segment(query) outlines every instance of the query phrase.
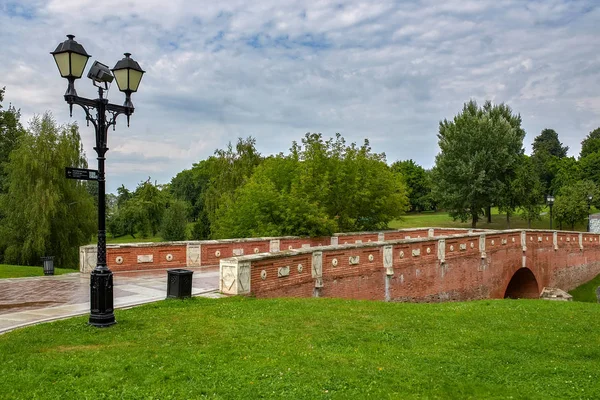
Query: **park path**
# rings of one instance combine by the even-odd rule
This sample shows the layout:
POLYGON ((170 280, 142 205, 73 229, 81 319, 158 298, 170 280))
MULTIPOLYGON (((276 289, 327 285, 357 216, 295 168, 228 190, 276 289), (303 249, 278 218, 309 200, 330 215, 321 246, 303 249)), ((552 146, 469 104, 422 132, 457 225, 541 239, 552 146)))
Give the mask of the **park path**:
MULTIPOLYGON (((90 306, 89 297, 89 287, 90 275, 86 273, 73 273, 64 275, 27 278, 0 279, 0 334, 21 327, 89 313, 90 306)), ((113 288, 115 309, 124 308, 166 299, 167 275, 167 270, 153 270, 150 271, 115 272, 113 278, 113 288)), ((186 268, 193 271, 192 296, 218 297, 219 267, 205 268, 186 268)))

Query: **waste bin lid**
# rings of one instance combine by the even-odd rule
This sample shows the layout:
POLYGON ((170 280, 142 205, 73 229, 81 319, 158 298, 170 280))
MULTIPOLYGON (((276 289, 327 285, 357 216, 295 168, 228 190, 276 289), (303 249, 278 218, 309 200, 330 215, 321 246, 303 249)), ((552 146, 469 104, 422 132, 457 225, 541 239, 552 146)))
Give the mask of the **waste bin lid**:
POLYGON ((171 269, 167 270, 168 274, 184 275, 185 274, 193 274, 193 271, 184 269, 171 269))

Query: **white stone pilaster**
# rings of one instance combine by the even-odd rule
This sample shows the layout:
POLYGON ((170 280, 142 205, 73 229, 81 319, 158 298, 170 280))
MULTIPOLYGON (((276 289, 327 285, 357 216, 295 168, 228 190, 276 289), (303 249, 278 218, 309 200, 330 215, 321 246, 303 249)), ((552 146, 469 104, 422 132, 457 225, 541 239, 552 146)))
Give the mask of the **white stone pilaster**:
POLYGON ((228 259, 220 261, 220 275, 219 286, 220 292, 224 294, 237 295, 246 294, 250 293, 251 286, 250 277, 251 264, 250 261, 241 261, 228 259))
POLYGON ((79 266, 80 272, 85 273, 89 273, 95 268, 97 261, 97 246, 93 245, 86 246, 80 246, 80 259, 79 266))
POLYGON ((280 250, 280 240, 278 239, 271 239, 270 242, 269 252, 273 253, 274 252, 279 252, 280 250))
POLYGON ((393 263, 393 246, 389 245, 383 247, 383 266, 386 270, 386 275, 391 276, 394 274, 393 263))
POLYGON ((439 241, 438 239, 438 244, 437 253, 438 259, 442 264, 445 263, 445 239, 440 239, 439 241))
POLYGON ((201 245, 198 243, 187 243, 186 250, 186 267, 201 267, 201 245))

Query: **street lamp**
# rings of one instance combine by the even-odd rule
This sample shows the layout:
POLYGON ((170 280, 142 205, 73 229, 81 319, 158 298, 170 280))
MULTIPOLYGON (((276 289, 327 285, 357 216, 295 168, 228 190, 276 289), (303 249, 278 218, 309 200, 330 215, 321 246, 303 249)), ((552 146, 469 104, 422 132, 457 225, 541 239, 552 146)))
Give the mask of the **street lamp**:
POLYGON ((590 232, 590 212, 591 202, 593 198, 592 194, 587 196, 588 212, 587 230, 587 232, 590 232))
POLYGON ((83 46, 76 42, 73 35, 67 35, 67 40, 59 44, 52 54, 62 77, 68 80, 68 87, 64 97, 69 106, 71 117, 74 104, 81 106, 86 114, 86 121, 92 123, 95 129, 96 146, 94 148, 97 154, 98 166, 97 177, 84 179, 98 180, 98 226, 97 265, 91 273, 90 284, 90 311, 89 324, 98 327, 105 327, 115 324, 113 294, 113 275, 106 263, 105 199, 105 155, 108 150, 107 145, 107 139, 108 129, 115 126, 117 117, 121 114, 127 115, 128 127, 130 117, 134 110, 131 100, 131 93, 136 92, 144 72, 136 61, 130 58, 130 53, 125 53, 125 57, 116 64, 112 71, 105 65, 97 61, 93 64, 88 73, 88 77, 98 89, 98 99, 89 99, 78 96, 74 86, 75 80, 81 78, 89 57, 83 46), (120 91, 125 92, 126 100, 123 106, 111 104, 104 98, 104 94, 115 77, 120 91), (96 110, 96 116, 92 115, 92 110, 96 110))
POLYGON ((553 215, 552 213, 552 209, 555 199, 553 195, 547 195, 546 199, 548 206, 549 204, 550 212, 550 229, 552 229, 552 219, 553 215))

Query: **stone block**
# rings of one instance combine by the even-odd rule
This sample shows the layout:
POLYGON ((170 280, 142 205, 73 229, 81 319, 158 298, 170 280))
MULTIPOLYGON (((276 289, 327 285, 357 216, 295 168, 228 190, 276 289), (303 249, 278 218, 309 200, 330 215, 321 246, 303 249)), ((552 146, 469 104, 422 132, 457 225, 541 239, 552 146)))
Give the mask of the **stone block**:
POLYGON ((278 270, 278 278, 285 277, 290 275, 290 267, 288 266, 284 266, 286 267, 279 267, 278 270))
POLYGON ((151 254, 147 255, 138 255, 137 258, 137 263, 152 263, 153 261, 153 255, 151 254))
POLYGON ((572 301, 572 296, 568 293, 559 288, 552 288, 544 287, 540 295, 540 299, 559 301, 572 301))

